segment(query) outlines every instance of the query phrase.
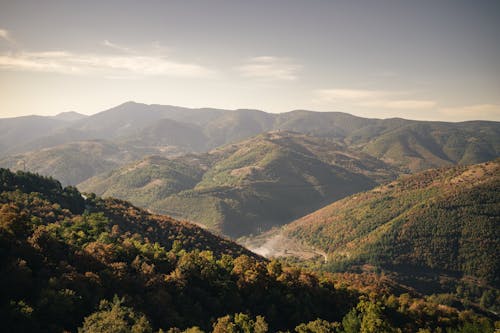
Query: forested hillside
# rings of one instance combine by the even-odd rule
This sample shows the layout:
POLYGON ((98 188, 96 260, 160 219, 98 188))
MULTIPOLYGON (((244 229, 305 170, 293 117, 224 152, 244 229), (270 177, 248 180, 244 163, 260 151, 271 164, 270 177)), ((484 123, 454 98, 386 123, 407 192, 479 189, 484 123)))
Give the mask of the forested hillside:
POLYGON ((191 154, 172 159, 152 157, 125 166, 110 173, 95 177, 79 185, 80 190, 124 199, 151 210, 200 223, 214 230, 233 237, 259 232, 291 221, 333 201, 359 191, 369 189, 378 183, 396 178, 396 171, 385 163, 366 154, 354 151, 330 139, 321 139, 293 132, 274 131, 241 142, 224 146, 205 154, 191 154))
POLYGON ((461 276, 473 276, 499 288, 500 262, 497 255, 500 251, 500 160, 464 167, 431 170, 411 176, 405 177, 367 192, 359 193, 325 207, 286 226, 284 230, 286 235, 308 243, 327 252, 332 265, 340 267, 355 264, 369 263, 397 270, 423 273, 427 270, 461 276))
POLYGON ((493 332, 493 322, 470 311, 464 311, 405 295, 388 297, 385 293, 364 295, 351 289, 339 288, 328 275, 321 276, 274 261, 269 262, 252 254, 235 244, 215 236, 193 225, 176 221, 164 216, 152 215, 123 201, 93 197, 84 198, 74 187, 63 188, 56 180, 22 172, 14 173, 0 168, 0 289, 2 296, 0 304, 3 329, 8 332, 69 331, 94 332, 152 332, 161 328, 170 332, 198 332, 202 331, 225 332, 229 329, 240 332, 274 332, 278 330, 294 330, 298 332, 396 332, 396 328, 404 332, 415 332, 419 328, 431 330, 448 328, 450 332, 493 332))
POLYGON ((469 121, 455 124, 436 122, 417 122, 406 124, 397 128, 371 135, 368 141, 361 140, 362 150, 372 156, 378 157, 390 164, 411 172, 415 172, 427 169, 459 164, 466 165, 489 161, 499 156, 500 142, 500 127, 494 122, 469 121))

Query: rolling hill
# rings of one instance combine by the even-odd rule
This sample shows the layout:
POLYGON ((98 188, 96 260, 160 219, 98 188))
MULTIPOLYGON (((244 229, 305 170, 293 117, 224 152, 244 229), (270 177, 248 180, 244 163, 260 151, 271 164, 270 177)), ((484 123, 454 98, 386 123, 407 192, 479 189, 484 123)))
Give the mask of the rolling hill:
POLYGON ((344 196, 373 187, 379 182, 394 178, 397 174, 388 165, 363 153, 350 150, 344 146, 329 139, 314 138, 303 134, 285 131, 274 131, 234 144, 227 145, 205 154, 190 154, 172 159, 152 157, 85 181, 78 186, 81 190, 125 199, 154 211, 197 222, 232 237, 258 232, 290 221, 344 196))
POLYGON ((88 140, 86 141, 77 141, 59 145, 52 147, 14 155, 0 159, 1 166, 15 170, 31 170, 43 175, 57 177, 65 185, 75 185, 95 175, 115 169, 122 165, 136 160, 149 153, 160 153, 159 151, 149 150, 131 149, 123 145, 114 144, 103 140, 88 140))
POLYGON ((474 164, 491 160, 498 157, 500 145, 500 127, 494 122, 472 122, 455 123, 452 127, 449 123, 429 122, 421 122, 409 124, 390 130, 381 133, 372 137, 362 145, 362 151, 409 172, 415 172, 427 169, 445 166, 474 164))
POLYGON ((170 159, 158 156, 151 156, 137 162, 134 162, 123 167, 90 179, 80 184, 79 187, 85 191, 128 200, 140 206, 148 207, 155 202, 163 199, 168 196, 193 187, 202 179, 203 171, 198 164, 185 163, 184 159, 170 159))
POLYGON ((467 166, 431 170, 411 176, 404 177, 366 192, 356 194, 327 206, 284 227, 282 234, 310 245, 327 253, 330 265, 340 267, 370 263, 395 270, 417 273, 428 271, 445 273, 457 276, 472 276, 492 284, 498 288, 500 284, 500 261, 497 255, 500 251, 500 159, 490 162, 467 166))
POLYGON ((205 151, 207 147, 207 139, 202 130, 198 125, 185 123, 170 119, 160 119, 153 124, 148 126, 140 130, 135 134, 118 138, 114 141, 126 146, 135 148, 148 147, 158 147, 160 151, 170 147, 177 147, 190 152, 198 152, 205 151))

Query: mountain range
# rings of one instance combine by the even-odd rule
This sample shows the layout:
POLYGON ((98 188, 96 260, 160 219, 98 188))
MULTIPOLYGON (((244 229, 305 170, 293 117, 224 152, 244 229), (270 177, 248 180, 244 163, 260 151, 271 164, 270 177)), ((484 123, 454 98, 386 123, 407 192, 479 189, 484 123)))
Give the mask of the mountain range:
POLYGON ((281 114, 271 114, 256 110, 191 109, 129 102, 89 117, 72 111, 51 117, 30 116, 0 120, 0 165, 15 170, 31 170, 41 174, 0 169, 0 270, 2 295, 8 295, 0 303, 0 316, 11 330, 30 331, 93 330, 107 321, 128 323, 144 332, 159 328, 200 326, 204 329, 240 325, 267 330, 265 318, 272 330, 295 328, 296 332, 313 332, 320 327, 335 332, 357 331, 361 325, 381 325, 373 331, 395 331, 396 326, 406 332, 446 330, 453 332, 493 332, 490 318, 497 319, 500 308, 499 219, 500 159, 500 122, 476 121, 457 123, 429 122, 398 119, 366 119, 339 112, 294 111, 281 114), (270 262, 222 236, 229 236, 259 253, 282 258, 270 262), (113 317, 127 312, 126 321, 113 317), (51 178, 40 175, 58 176, 64 185, 51 178), (286 266, 290 262, 308 269, 286 266))
MULTIPOLYGON (((150 105, 128 102, 90 116, 73 113, 65 113, 52 117, 31 116, 0 119, 0 158, 18 154, 17 159, 29 160, 29 154, 44 148, 50 148, 76 141, 105 140, 110 144, 116 144, 130 151, 142 151, 144 156, 157 153, 167 156, 191 152, 205 152, 225 144, 234 143, 265 132, 280 130, 294 131, 312 136, 334 139, 352 149, 365 152, 407 172, 413 172, 446 165, 479 163, 498 157, 500 150, 500 126, 498 122, 474 121, 454 123, 418 121, 395 118, 389 119, 367 119, 340 112, 316 112, 299 110, 276 114, 256 110, 192 109, 172 106, 150 105)), ((70 184, 76 185, 79 180, 68 177, 59 177, 71 180, 70 184)), ((28 170, 39 171, 28 163, 28 170)), ((8 165, 0 161, 0 165, 8 165)))
POLYGON ((484 162, 500 156, 500 123, 483 121, 453 123, 416 121, 400 119, 367 119, 339 112, 292 111, 280 114, 271 114, 256 110, 193 109, 129 102, 88 117, 73 112, 51 117, 32 116, 0 120, 1 155, 0 165, 15 170, 29 170, 58 178, 66 185, 77 185, 81 190, 128 200, 147 209, 195 222, 214 231, 234 238, 256 234, 292 221, 346 196, 369 189, 403 175, 431 168, 484 162))

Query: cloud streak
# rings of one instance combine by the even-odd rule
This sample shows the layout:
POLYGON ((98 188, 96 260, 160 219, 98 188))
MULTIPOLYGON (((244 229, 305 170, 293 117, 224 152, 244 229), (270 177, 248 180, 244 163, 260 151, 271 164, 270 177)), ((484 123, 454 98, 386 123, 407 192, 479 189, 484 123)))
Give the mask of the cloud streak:
POLYGON ((246 78, 251 78, 269 81, 277 80, 286 81, 293 81, 298 79, 298 71, 300 70, 301 66, 292 62, 290 59, 270 56, 260 56, 248 59, 244 64, 236 68, 240 75, 246 78))
POLYGON ((321 89, 314 92, 316 103, 326 104, 343 103, 347 102, 360 107, 402 110, 418 110, 431 109, 437 106, 436 101, 424 99, 418 99, 408 98, 409 93, 397 91, 369 90, 351 89, 339 89, 321 89))
POLYGON ((109 41, 110 40, 104 40, 101 44, 112 49, 116 49, 115 50, 127 53, 131 52, 132 50, 128 48, 117 44, 109 41))
POLYGON ((65 51, 52 51, 50 52, 21 52, 0 54, 0 69, 18 71, 48 72, 64 74, 89 75, 101 75, 111 77, 144 76, 166 76, 196 78, 208 77, 213 75, 215 71, 200 65, 175 61, 162 56, 136 55, 92 54, 77 54, 65 51))
POLYGON ((322 89, 316 91, 316 95, 320 98, 324 100, 335 100, 339 99, 348 100, 373 99, 382 98, 391 94, 385 91, 373 90, 369 90, 347 89, 322 89))
POLYGON ((440 108, 439 112, 448 117, 467 119, 489 119, 500 120, 500 105, 490 104, 477 104, 475 105, 471 105, 455 107, 440 108))
POLYGON ((3 39, 11 43, 14 43, 14 41, 10 34, 8 30, 4 29, 0 29, 0 39, 3 39))
POLYGON ((399 110, 399 109, 412 110, 431 109, 437 106, 437 102, 432 100, 425 100, 403 99, 399 99, 401 100, 395 99, 397 100, 375 100, 371 101, 361 102, 358 104, 361 106, 376 108, 392 109, 399 110))

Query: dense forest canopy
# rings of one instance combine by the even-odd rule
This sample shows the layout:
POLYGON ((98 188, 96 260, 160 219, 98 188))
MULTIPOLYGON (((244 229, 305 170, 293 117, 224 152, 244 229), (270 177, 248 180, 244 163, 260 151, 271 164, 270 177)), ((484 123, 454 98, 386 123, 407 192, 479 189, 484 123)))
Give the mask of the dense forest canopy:
POLYGON ((500 191, 500 160, 475 165, 431 170, 400 179, 367 192, 359 193, 325 207, 286 226, 284 232, 291 237, 305 241, 327 252, 333 265, 360 263, 367 263, 417 271, 432 270, 476 277, 499 288, 500 262, 497 255, 500 251, 500 191))
POLYGON ((173 332, 197 332, 201 330, 219 332, 262 332, 282 330, 301 332, 412 332, 420 328, 434 331, 449 328, 451 332, 493 332, 492 320, 469 311, 463 311, 403 294, 397 296, 380 292, 368 294, 341 286, 328 274, 320 275, 275 261, 268 261, 231 242, 215 236, 200 228, 165 217, 150 214, 123 201, 108 199, 104 200, 92 195, 85 197, 72 187, 64 188, 53 179, 32 174, 0 169, 0 270, 1 312, 3 327, 7 331, 149 332, 161 329, 173 332))

